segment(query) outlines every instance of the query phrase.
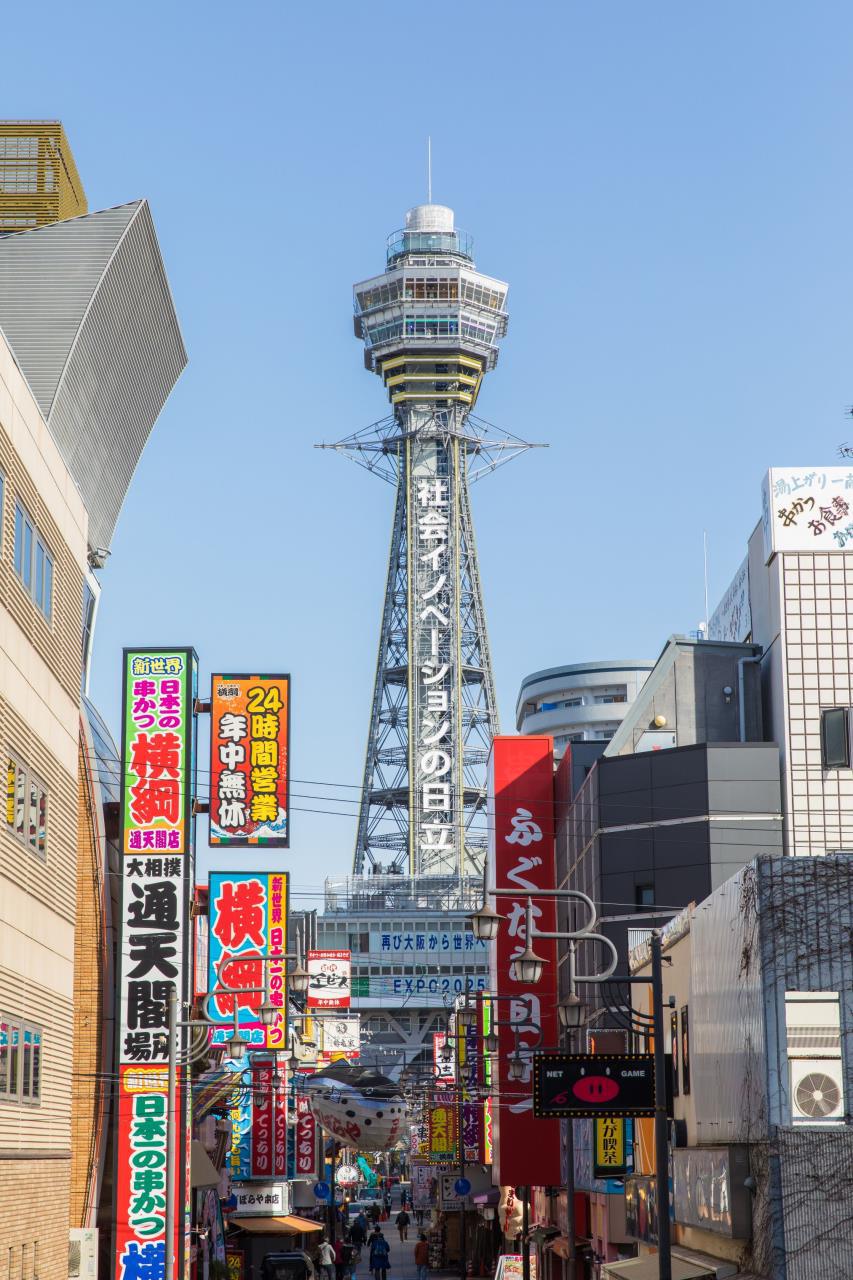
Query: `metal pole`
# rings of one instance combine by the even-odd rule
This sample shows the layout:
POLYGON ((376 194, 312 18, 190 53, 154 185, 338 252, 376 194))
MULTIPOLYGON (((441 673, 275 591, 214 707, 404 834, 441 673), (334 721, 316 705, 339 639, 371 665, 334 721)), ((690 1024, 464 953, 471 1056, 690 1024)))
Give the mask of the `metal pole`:
POLYGON ((653 1011, 655 1075, 655 1134, 659 1267, 659 1280, 672 1280, 671 1242, 669 1204, 668 1133, 664 1040, 663 994, 662 973, 662 953, 660 935, 655 931, 651 938, 652 996, 653 1011))
POLYGON ((331 1185, 330 1208, 330 1223, 329 1230, 330 1242, 334 1248, 336 1240, 336 1218, 337 1214, 336 1201, 336 1184, 335 1180, 336 1170, 336 1144, 333 1138, 332 1142, 331 1161, 331 1185))
POLYGON ((170 984, 168 998, 168 1069, 167 1104, 166 1204, 165 1235, 166 1280, 175 1280, 176 1262, 174 1253, 175 1219, 176 1110, 177 1052, 177 992, 174 984, 170 984))
MULTIPOLYGON (((464 1115, 464 1100, 461 1055, 461 1040, 460 1029, 457 1019, 456 1032, 457 1098, 457 1139, 459 1158, 459 1179, 465 1178, 464 1115)), ((462 1280, 466 1280, 467 1272, 467 1247, 465 1195, 460 1195, 460 1275, 462 1280)), ((465 1034, 464 1028, 461 1034, 465 1034)))
POLYGON ((523 1188, 522 1209, 523 1213, 522 1228, 522 1280, 530 1280, 530 1257, 529 1234, 529 1205, 530 1189, 529 1185, 523 1188))
MULTIPOLYGON (((567 1165, 566 1180, 568 1249, 567 1266, 569 1280, 576 1280, 576 1235, 573 1119, 569 1118, 566 1122, 566 1155, 567 1165)), ((569 977, 569 992, 571 996, 576 996, 575 975, 576 943, 571 939, 568 949, 569 977)), ((573 1028, 566 1028, 567 1051, 572 1052, 573 1028)))

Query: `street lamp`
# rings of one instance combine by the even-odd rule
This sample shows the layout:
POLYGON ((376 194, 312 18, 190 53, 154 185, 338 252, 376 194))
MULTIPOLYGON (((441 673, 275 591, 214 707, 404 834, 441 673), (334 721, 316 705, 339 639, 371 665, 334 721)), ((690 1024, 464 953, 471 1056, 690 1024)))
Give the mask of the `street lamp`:
POLYGON ((558 1004, 558 1014, 562 1028, 567 1031, 580 1027, 583 1021, 584 1011, 584 1006, 577 994, 571 993, 558 1004))
POLYGON ((295 994, 306 994, 309 982, 309 975, 307 970, 302 966, 301 957, 297 959, 297 963, 293 970, 288 974, 289 983, 292 989, 295 994))
POLYGON ((225 1042, 229 1052, 229 1056, 236 1061, 242 1060, 248 1047, 249 1042, 240 1032, 239 1027, 236 1021, 237 1016, 235 1011, 235 1027, 232 1036, 225 1042))
POLYGON ((478 911, 472 914, 470 918, 472 926, 472 931, 475 938, 482 941, 492 941, 497 938, 501 921, 504 917, 497 913, 486 900, 478 911))

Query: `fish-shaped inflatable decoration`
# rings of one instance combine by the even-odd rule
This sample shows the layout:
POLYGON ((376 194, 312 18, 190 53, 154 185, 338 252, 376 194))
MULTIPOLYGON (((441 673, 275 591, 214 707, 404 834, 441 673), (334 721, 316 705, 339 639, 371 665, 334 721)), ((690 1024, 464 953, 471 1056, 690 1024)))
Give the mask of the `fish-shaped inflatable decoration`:
POLYGON ((407 1112, 406 1105, 397 1085, 387 1077, 370 1068, 350 1066, 346 1063, 337 1063, 308 1077, 302 1087, 315 1120, 345 1146, 362 1151, 380 1151, 389 1149, 402 1139, 407 1112))

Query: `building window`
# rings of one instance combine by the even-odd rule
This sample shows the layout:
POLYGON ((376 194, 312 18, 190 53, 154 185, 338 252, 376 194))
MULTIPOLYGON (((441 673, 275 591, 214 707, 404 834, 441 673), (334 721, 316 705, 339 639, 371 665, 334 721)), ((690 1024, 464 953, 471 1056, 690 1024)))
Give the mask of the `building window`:
POLYGON ((821 713, 821 746, 823 769, 849 768, 850 764, 850 748, 848 724, 848 707, 824 709, 821 713))
POLYGON ((31 1104, 39 1104, 41 1091, 41 1061, 42 1029, 0 1013, 0 1101, 21 1101, 31 1104))
POLYGON ((651 883, 635 885, 635 901, 637 906, 653 906, 655 901, 654 885, 651 883))
POLYGON ((49 622, 52 614, 54 560, 44 540, 36 528, 34 522, 20 502, 15 503, 15 530, 14 569, 22 584, 49 622))
POLYGON ((625 693, 612 693, 614 694, 596 695, 593 701, 597 704, 610 704, 623 703, 627 702, 627 697, 625 693))
POLYGON ((48 794, 45 784, 15 756, 7 755, 6 806, 6 829, 41 859, 46 861, 46 830, 48 794))

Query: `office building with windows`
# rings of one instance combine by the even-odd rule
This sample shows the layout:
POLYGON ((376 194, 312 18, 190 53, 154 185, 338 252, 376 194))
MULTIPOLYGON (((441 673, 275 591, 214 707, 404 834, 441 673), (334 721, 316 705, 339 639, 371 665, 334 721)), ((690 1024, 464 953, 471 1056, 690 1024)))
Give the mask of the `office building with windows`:
POLYGON ((8 122, 0 124, 0 283, 0 740, 6 796, 0 836, 0 1236, 11 1275, 67 1275, 70 1229, 108 1227, 110 1179, 108 1161, 112 1043, 110 996, 113 971, 115 883, 116 754, 107 729, 85 696, 101 570, 126 491, 146 440, 186 358, 148 206, 144 199, 90 215, 61 126, 8 122), (50 1187, 50 1213, 45 1211, 44 1187, 50 1187))
POLYGON ((652 662, 640 660, 600 661, 568 665, 534 672, 522 680, 516 706, 516 728, 520 734, 546 734, 554 736, 555 757, 559 759, 569 743, 593 742, 605 746, 615 734, 622 720, 654 666, 652 662))

